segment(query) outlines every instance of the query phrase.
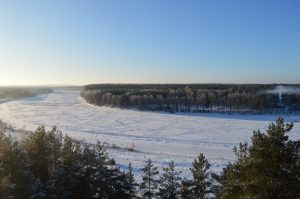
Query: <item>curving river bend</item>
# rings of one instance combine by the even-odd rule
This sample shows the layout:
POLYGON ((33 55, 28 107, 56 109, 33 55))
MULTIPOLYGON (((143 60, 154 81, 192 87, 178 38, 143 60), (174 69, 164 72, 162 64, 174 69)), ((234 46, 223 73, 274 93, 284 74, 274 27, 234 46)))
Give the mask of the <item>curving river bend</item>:
MULTIPOLYGON (((259 129, 264 130, 270 122, 275 120, 277 116, 273 115, 231 115, 209 114, 170 114, 117 109, 119 108, 98 107, 87 104, 79 95, 79 91, 56 91, 52 93, 31 98, 21 99, 0 104, 0 119, 18 129, 34 130, 37 126, 42 125, 47 127, 56 126, 63 132, 74 138, 87 142, 93 143, 100 141, 114 146, 114 149, 109 149, 108 151, 111 157, 115 158, 120 167, 126 167, 131 161, 136 170, 136 172, 139 176, 139 170, 147 159, 151 158, 156 165, 166 165, 171 159, 176 162, 179 169, 183 170, 185 175, 189 175, 188 168, 195 157, 201 152, 210 160, 213 170, 219 171, 226 165, 228 161, 234 160, 232 148, 240 142, 249 141, 254 129, 259 129), (127 148, 134 148, 134 151, 128 151, 127 148)), ((295 126, 290 135, 292 139, 299 139, 300 135, 300 123, 295 123, 295 126)), ((283 116, 288 121, 300 121, 300 116, 283 116)))

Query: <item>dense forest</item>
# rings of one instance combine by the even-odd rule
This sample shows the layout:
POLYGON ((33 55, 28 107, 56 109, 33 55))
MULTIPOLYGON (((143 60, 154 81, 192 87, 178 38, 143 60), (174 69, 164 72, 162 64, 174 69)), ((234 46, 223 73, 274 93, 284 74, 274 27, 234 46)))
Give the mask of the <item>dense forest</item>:
POLYGON ((295 199, 300 197, 300 140, 295 141, 289 140, 288 133, 293 127, 293 123, 286 123, 279 117, 275 123, 271 123, 265 133, 254 131, 251 144, 243 143, 233 149, 236 156, 236 161, 229 163, 219 175, 211 172, 209 162, 202 153, 193 162, 190 170, 192 178, 188 179, 182 177, 181 172, 176 169, 176 163, 170 162, 168 166, 158 169, 149 159, 145 164, 141 182, 136 182, 131 164, 126 171, 119 168, 113 159, 109 158, 104 146, 100 143, 94 145, 84 144, 65 136, 55 128, 49 131, 40 126, 35 132, 18 141, 13 140, 3 132, 0 133, 0 199, 91 199, 95 198, 104 199, 124 199, 128 198, 167 199, 207 199, 211 198, 222 199, 249 198, 278 199, 295 199))
POLYGON ((1 100, 5 100, 21 98, 26 97, 32 97, 41 94, 52 92, 52 89, 48 88, 38 87, 0 87, 0 103, 1 101, 1 100))
MULTIPOLYGON (((107 106, 125 108, 131 108, 143 110, 163 111, 172 112, 224 112, 255 113, 280 113, 284 112, 293 113, 300 113, 300 93, 280 93, 276 93, 276 89, 277 85, 267 84, 269 85, 255 84, 96 84, 85 86, 81 92, 81 95, 88 103, 101 106, 107 106)), ((284 85, 293 88, 299 88, 299 85, 284 85)))

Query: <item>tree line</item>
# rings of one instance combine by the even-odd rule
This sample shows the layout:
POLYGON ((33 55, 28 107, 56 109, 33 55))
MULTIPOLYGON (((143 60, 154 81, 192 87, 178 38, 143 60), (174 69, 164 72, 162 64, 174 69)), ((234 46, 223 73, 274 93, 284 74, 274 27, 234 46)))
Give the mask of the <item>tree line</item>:
POLYGON ((48 88, 36 87, 0 87, 0 100, 3 99, 14 99, 28 97, 33 97, 40 94, 44 94, 52 92, 52 89, 48 88))
POLYGON ((81 96, 89 103, 94 105, 127 108, 133 108, 143 110, 148 110, 174 112, 240 112, 244 113, 248 112, 253 113, 296 112, 300 112, 300 94, 284 94, 280 104, 278 94, 272 94, 264 91, 274 89, 277 85, 243 84, 158 84, 96 84, 85 86, 81 92, 81 96))
POLYGON ((96 198, 107 199, 134 199, 138 198, 155 199, 207 199, 211 198, 220 199, 248 198, 281 199, 295 199, 300 197, 300 140, 295 141, 289 140, 288 133, 293 127, 293 123, 286 123, 279 117, 275 123, 271 123, 265 133, 254 131, 251 144, 243 143, 234 148, 236 161, 229 163, 223 170, 219 176, 211 171, 209 162, 202 153, 194 160, 190 169, 192 175, 190 179, 182 178, 181 173, 176 167, 174 162, 170 162, 167 167, 163 167, 161 174, 149 158, 142 170, 143 172, 142 179, 139 184, 135 179, 131 163, 126 171, 117 167, 115 161, 109 157, 103 145, 99 143, 95 145, 83 144, 64 135, 55 128, 49 131, 40 126, 36 131, 20 141, 14 141, 2 131, 0 135, 0 199, 92 199, 96 198))

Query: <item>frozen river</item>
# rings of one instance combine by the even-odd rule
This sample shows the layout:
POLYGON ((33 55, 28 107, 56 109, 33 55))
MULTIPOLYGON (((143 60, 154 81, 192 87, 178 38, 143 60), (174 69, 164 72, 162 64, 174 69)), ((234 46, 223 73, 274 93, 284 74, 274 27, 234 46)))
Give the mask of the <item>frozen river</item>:
MULTIPOLYGON (((219 171, 226 165, 228 161, 234 160, 232 148, 240 142, 249 141, 254 129, 264 130, 270 122, 275 120, 277 116, 259 115, 231 115, 209 114, 169 114, 117 109, 119 108, 99 107, 93 106, 85 103, 83 99, 79 97, 79 92, 75 91, 55 91, 53 93, 36 97, 17 100, 0 104, 0 119, 12 125, 17 129, 34 130, 37 126, 42 125, 47 127, 56 126, 63 132, 74 138, 84 141, 94 143, 99 141, 114 145, 116 149, 109 149, 110 156, 116 159, 117 163, 123 168, 131 162, 136 169, 138 175, 138 168, 142 167, 146 159, 151 158, 156 165, 166 165, 170 160, 174 160, 179 168, 184 171, 188 176, 188 168, 191 164, 192 160, 200 153, 204 153, 211 163, 214 170, 219 171), (125 149, 133 146, 135 151, 129 151, 125 149)), ((300 135, 300 123, 296 122, 293 130, 290 135, 292 139, 298 139, 300 135)), ((285 116, 286 121, 300 121, 300 116, 285 116)))

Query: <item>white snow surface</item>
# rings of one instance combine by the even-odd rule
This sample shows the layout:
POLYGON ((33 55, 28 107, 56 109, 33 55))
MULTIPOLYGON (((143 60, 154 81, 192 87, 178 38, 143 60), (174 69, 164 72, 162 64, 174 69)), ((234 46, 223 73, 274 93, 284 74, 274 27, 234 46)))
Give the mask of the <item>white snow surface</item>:
MULTIPOLYGON (((125 169, 130 162, 132 163, 138 177, 141 173, 140 169, 144 166, 146 160, 151 158, 156 166, 166 166, 170 160, 174 160, 179 170, 183 171, 183 175, 190 176, 189 169, 193 160, 199 153, 203 153, 209 160, 212 166, 212 170, 219 173, 229 161, 233 161, 235 157, 232 151, 233 147, 241 142, 250 142, 250 138, 254 130, 265 130, 269 123, 276 120, 277 115, 246 115, 212 114, 173 114, 153 112, 146 112, 106 107, 100 107, 87 104, 79 95, 79 91, 63 91, 59 90, 52 93, 30 98, 16 100, 0 104, 0 119, 18 129, 35 130, 38 126, 43 125, 47 127, 55 126, 64 133, 78 140, 93 143, 99 141, 103 143, 113 144, 121 148, 119 149, 109 149, 108 152, 111 157, 115 158, 119 166, 125 169), (134 152, 125 149, 134 145, 134 152)), ((285 121, 295 121, 295 126, 290 135, 290 139, 299 139, 300 133, 300 115, 283 115, 285 121)))

